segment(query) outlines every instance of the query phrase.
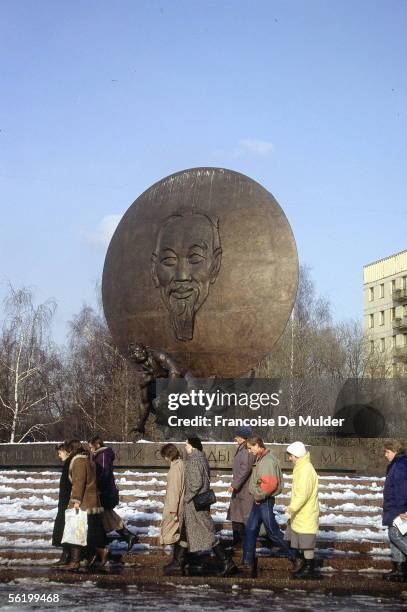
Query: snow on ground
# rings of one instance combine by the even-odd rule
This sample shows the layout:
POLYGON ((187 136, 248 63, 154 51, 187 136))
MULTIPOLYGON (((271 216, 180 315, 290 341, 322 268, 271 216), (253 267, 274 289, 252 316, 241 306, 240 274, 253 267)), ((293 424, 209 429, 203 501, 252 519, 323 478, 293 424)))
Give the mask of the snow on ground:
MULTIPOLYGON (((70 612, 75 609, 85 609, 91 612, 102 610, 115 610, 115 612, 126 612, 130 610, 148 610, 152 612, 191 610, 191 612, 204 611, 227 610, 231 612, 254 612, 271 609, 275 612, 294 612, 310 610, 317 612, 366 612, 401 612, 406 609, 405 602, 395 598, 376 597, 365 595, 352 595, 337 597, 317 591, 311 593, 295 590, 286 590, 277 594, 270 589, 253 588, 248 592, 239 588, 237 584, 232 586, 232 590, 217 590, 205 585, 192 587, 170 583, 164 588, 140 588, 134 585, 126 585, 125 589, 111 589, 98 586, 90 581, 75 584, 75 589, 69 584, 51 583, 44 578, 16 579, 9 583, 0 585, 1 598, 5 603, 9 593, 18 593, 27 597, 35 593, 58 595, 58 602, 40 602, 41 609, 57 610, 61 612, 70 612)), ((38 610, 40 605, 33 603, 11 604, 4 603, 2 610, 16 612, 38 610)))

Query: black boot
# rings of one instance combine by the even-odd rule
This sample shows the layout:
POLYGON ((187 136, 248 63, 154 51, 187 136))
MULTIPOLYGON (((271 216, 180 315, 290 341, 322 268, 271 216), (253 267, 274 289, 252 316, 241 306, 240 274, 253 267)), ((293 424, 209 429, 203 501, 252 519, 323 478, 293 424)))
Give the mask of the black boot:
POLYGON ((392 562, 393 568, 391 571, 383 575, 383 579, 387 581, 402 582, 407 580, 407 562, 392 562))
POLYGON ((244 532, 244 524, 242 523, 232 522, 233 537, 232 546, 232 547, 236 547, 243 544, 244 532))
POLYGON ((315 559, 305 559, 303 567, 292 576, 296 579, 313 580, 321 578, 315 571, 315 559))
POLYGON ((137 543, 139 540, 137 534, 131 532, 125 527, 121 528, 123 529, 117 530, 117 532, 121 537, 121 539, 127 542, 127 546, 128 546, 127 550, 129 551, 132 549, 133 545, 137 543))
POLYGON ((227 555, 221 544, 218 542, 212 549, 221 565, 221 569, 218 575, 223 576, 230 576, 236 574, 238 570, 232 559, 229 557, 227 555))
POLYGON ((290 561, 292 564, 292 573, 294 576, 295 574, 303 569, 305 562, 305 560, 301 551, 297 551, 297 553, 295 557, 290 557, 290 561))
POLYGON ((164 575, 171 575, 175 573, 181 572, 181 574, 184 570, 186 562, 187 549, 184 547, 182 547, 178 542, 174 544, 173 551, 173 557, 172 561, 168 564, 164 566, 163 571, 164 575))
POLYGON ((64 546, 62 549, 62 551, 60 559, 56 562, 52 564, 52 567, 58 567, 68 565, 70 561, 70 550, 69 548, 64 546))

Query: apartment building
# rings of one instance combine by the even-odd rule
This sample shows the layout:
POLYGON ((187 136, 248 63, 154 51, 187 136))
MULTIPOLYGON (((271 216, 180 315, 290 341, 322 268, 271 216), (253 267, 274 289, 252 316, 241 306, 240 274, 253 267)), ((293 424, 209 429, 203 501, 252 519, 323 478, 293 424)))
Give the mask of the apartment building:
POLYGON ((363 266, 364 284, 364 326, 371 353, 382 354, 382 374, 388 376, 407 375, 407 250, 401 252, 363 266))

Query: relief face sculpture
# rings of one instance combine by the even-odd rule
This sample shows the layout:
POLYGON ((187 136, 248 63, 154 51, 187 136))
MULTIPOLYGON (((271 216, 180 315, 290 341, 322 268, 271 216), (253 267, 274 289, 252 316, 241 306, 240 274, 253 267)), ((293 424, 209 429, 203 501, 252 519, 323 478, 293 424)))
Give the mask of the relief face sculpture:
POLYGON ((196 209, 179 212, 169 217, 163 224, 158 232, 155 250, 152 254, 152 277, 155 287, 160 289, 161 298, 169 313, 171 325, 176 338, 181 341, 189 341, 193 339, 195 315, 208 297, 211 284, 215 283, 220 269, 222 252, 218 225, 218 221, 212 218, 207 214, 196 209))

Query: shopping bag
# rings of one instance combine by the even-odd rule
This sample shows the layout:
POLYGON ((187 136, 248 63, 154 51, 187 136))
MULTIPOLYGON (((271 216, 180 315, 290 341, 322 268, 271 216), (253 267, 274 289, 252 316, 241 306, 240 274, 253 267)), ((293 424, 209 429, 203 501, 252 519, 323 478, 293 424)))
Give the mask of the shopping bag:
POLYGON ((65 543, 73 545, 83 546, 87 546, 87 514, 84 510, 67 509, 65 512, 65 525, 61 543, 65 543))

